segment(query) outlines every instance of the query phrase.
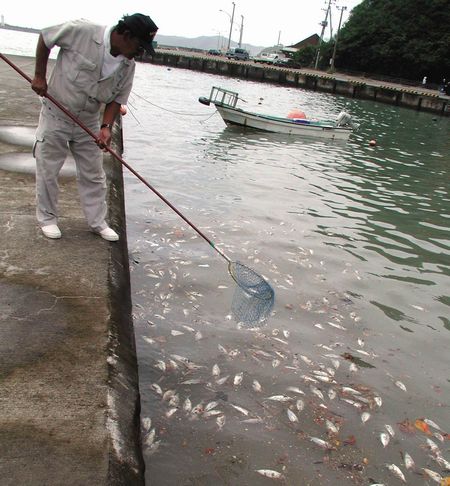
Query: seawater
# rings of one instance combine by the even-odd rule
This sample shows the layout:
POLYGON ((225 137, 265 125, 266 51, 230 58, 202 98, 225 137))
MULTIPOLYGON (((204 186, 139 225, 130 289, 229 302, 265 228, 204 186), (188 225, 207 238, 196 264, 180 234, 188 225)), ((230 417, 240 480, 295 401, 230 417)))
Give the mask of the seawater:
POLYGON ((125 158, 227 254, 265 276, 276 290, 274 314, 260 330, 241 330, 229 314, 234 287, 225 262, 176 215, 131 175, 125 174, 129 245, 137 345, 139 358, 143 418, 151 418, 151 428, 143 430, 148 481, 157 484, 263 484, 260 468, 281 472, 287 484, 393 484, 395 480, 385 464, 396 463, 412 483, 425 480, 405 469, 401 454, 410 453, 418 465, 446 474, 430 457, 426 439, 431 437, 445 451, 444 434, 431 427, 428 435, 419 429, 426 417, 446 431, 449 414, 448 350, 450 334, 449 235, 449 120, 421 112, 320 93, 152 65, 139 65, 124 125, 125 158), (304 111, 308 117, 333 118, 342 110, 348 111, 361 126, 346 144, 227 128, 213 108, 198 104, 198 96, 207 96, 214 85, 239 92, 243 109, 282 116, 294 108, 304 111), (385 448, 380 441, 390 424, 396 433, 385 448), (325 440, 331 449, 324 450, 312 438, 325 440), (212 402, 217 414, 201 413, 212 402), (287 395, 289 400, 281 403, 269 397, 287 395), (339 430, 332 433, 330 422, 339 430))
MULTIPOLYGON (((396 480, 385 464, 399 465, 409 484, 426 484, 421 467, 446 475, 427 439, 433 440, 448 460, 450 293, 449 193, 450 181, 449 119, 381 104, 291 88, 139 63, 124 125, 125 159, 225 252, 266 277, 276 291, 274 313, 260 329, 241 330, 230 314, 234 285, 223 259, 143 184, 125 170, 127 224, 136 341, 138 354, 147 482, 160 485, 261 484, 266 481, 258 470, 270 469, 283 475, 285 484, 393 484, 396 480), (294 108, 304 111, 308 117, 333 118, 342 110, 348 111, 361 126, 346 144, 227 128, 213 108, 198 104, 198 96, 207 96, 214 85, 239 92, 242 108, 282 116, 294 108), (419 474, 407 470, 401 459, 406 451, 414 458, 419 474), (388 424, 396 433, 384 448, 380 437, 388 424)), ((33 56, 36 35, 0 31, 0 52, 33 56)))

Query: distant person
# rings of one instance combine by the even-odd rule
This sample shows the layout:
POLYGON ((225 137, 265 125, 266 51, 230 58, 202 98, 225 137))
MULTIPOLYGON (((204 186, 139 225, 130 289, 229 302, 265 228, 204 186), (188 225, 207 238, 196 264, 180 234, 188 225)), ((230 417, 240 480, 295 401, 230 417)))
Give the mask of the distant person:
POLYGON ((450 96, 450 81, 448 82, 447 82, 445 86, 444 91, 446 95, 450 96))
POLYGON ((425 87, 427 83, 427 76, 424 76, 422 82, 423 87, 425 87))
POLYGON ((105 221, 107 210, 106 201, 106 178, 103 168, 103 157, 100 149, 110 145, 111 139, 111 129, 122 105, 126 105, 132 86, 135 69, 134 58, 146 51, 154 54, 152 42, 158 28, 149 16, 138 14, 126 15, 114 27, 105 27, 82 19, 43 29, 37 43, 35 73, 31 88, 42 97, 48 92, 98 136, 98 147, 89 135, 51 102, 43 97, 34 151, 36 159, 36 213, 38 222, 44 235, 49 238, 56 239, 62 237, 58 224, 58 175, 70 150, 76 162, 78 185, 81 202, 87 222, 92 231, 108 241, 117 241, 119 236, 105 221), (60 47, 56 63, 47 85, 46 77, 49 54, 54 45, 60 47), (104 109, 100 123, 100 112, 104 105, 104 109))

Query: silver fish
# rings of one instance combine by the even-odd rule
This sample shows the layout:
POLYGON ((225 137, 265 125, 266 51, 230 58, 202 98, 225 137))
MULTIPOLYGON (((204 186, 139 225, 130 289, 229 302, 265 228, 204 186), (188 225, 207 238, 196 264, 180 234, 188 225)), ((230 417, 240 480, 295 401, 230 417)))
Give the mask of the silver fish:
POLYGON ((386 466, 392 473, 395 476, 401 480, 405 483, 406 483, 406 480, 404 475, 400 468, 394 464, 386 464, 386 466))
POLYGON ((230 375, 227 375, 221 378, 216 380, 216 382, 218 385, 222 385, 223 384, 228 380, 229 376, 230 375))
POLYGON ((212 375, 216 377, 220 376, 221 371, 219 366, 217 365, 219 364, 214 364, 213 368, 212 369, 212 375))
POLYGON ((165 414, 167 418, 170 418, 173 414, 177 412, 178 408, 173 407, 175 408, 170 408, 165 414))
POLYGON ((355 400, 351 400, 348 398, 342 398, 340 399, 344 402, 350 403, 349 404, 354 406, 355 407, 360 409, 362 408, 362 404, 358 402, 355 402, 355 400))
POLYGON ((241 421, 241 423, 252 424, 258 424, 263 422, 263 420, 259 417, 256 417, 247 419, 241 421))
POLYGON ((363 412, 361 415, 361 419, 363 423, 367 422, 370 419, 371 415, 369 412, 363 412))
POLYGON ((332 364, 336 370, 337 369, 338 369, 340 365, 340 364, 339 360, 335 359, 332 359, 332 364))
POLYGON ((225 415, 221 415, 216 418, 216 423, 220 431, 224 426, 226 421, 225 415))
POLYGON ((395 384, 396 386, 405 392, 407 391, 406 386, 400 381, 396 381, 395 384))
POLYGON ((333 449, 333 446, 328 442, 319 438, 315 437, 310 437, 310 440, 317 445, 323 449, 329 450, 333 449))
POLYGON ((287 409, 287 411, 288 419, 292 422, 298 422, 299 420, 297 416, 296 416, 294 412, 293 412, 289 409, 287 409))
POLYGON ((145 431, 149 431, 151 428, 152 421, 150 417, 146 417, 142 419, 142 427, 145 431))
POLYGON ((441 483, 443 478, 442 477, 441 475, 431 470, 426 468, 422 468, 422 469, 427 476, 434 481, 440 484, 441 483))
POLYGON ((163 401, 165 401, 169 400, 176 394, 175 390, 171 390, 171 389, 164 392, 164 394, 162 396, 163 401))
POLYGON ((199 415, 199 414, 203 413, 204 409, 203 404, 203 402, 201 402, 195 406, 191 411, 191 414, 195 415, 199 415))
POLYGON ((150 385, 150 389, 151 389, 157 393, 158 394, 162 396, 163 394, 163 392, 161 388, 157 383, 154 383, 150 385))
POLYGON ((179 384, 186 385, 190 385, 199 384, 203 383, 203 381, 199 379, 190 379, 188 380, 183 381, 179 384))
POLYGON ((450 462, 445 459, 440 455, 439 454, 434 456, 429 456, 431 457, 439 464, 442 469, 446 471, 450 471, 450 462))
POLYGON ((378 407, 381 407, 382 405, 382 398, 378 396, 376 396, 375 395, 374 400, 378 407))
POLYGON ((262 391, 262 387, 260 383, 256 380, 253 380, 252 386, 253 390, 257 392, 261 392, 262 391))
POLYGON ((284 402, 292 400, 292 398, 288 396, 284 395, 276 395, 268 397, 265 399, 275 401, 284 402))
POLYGON ((290 387, 287 387, 287 390, 298 394, 305 395, 305 394, 300 388, 292 386, 288 386, 290 387))
POLYGON ((390 436, 393 437, 395 436, 395 432, 391 425, 386 424, 385 427, 390 436))
POLYGON ((265 477, 271 478, 272 479, 283 480, 284 478, 284 476, 280 473, 274 470, 266 469, 258 469, 260 470, 255 470, 257 473, 265 477))
POLYGON ((330 400, 334 400, 335 399, 337 395, 336 391, 332 388, 330 388, 327 393, 330 400))
POLYGON ((168 401, 169 406, 174 407, 178 407, 180 400, 179 396, 177 393, 170 398, 169 403, 168 401))
POLYGON ((154 428, 152 429, 151 429, 149 433, 145 436, 144 443, 147 447, 149 447, 153 444, 156 434, 156 432, 154 428))
POLYGON ((390 437, 388 433, 382 432, 380 435, 380 440, 383 446, 384 447, 385 447, 389 444, 390 440, 390 437))
POLYGON ((429 419, 425 418, 422 420, 428 425, 442 432, 442 429, 433 421, 429 419))
POLYGON ((441 452, 439 448, 435 442, 428 438, 426 440, 428 446, 433 454, 440 455, 441 455, 441 452))
POLYGON ((244 415, 247 416, 249 415, 249 411, 244 408, 230 403, 230 407, 231 406, 244 415))
POLYGON ((357 372, 358 370, 358 368, 356 364, 355 363, 351 363, 349 366, 349 371, 352 372, 357 372))
POLYGON ((305 404, 304 406, 304 401, 300 399, 299 398, 296 402, 296 406, 297 410, 301 412, 304 408, 305 404))
POLYGON ((307 375, 301 375, 301 377, 305 382, 318 383, 318 380, 307 375))
POLYGON ((203 413, 203 417, 205 418, 209 418, 215 416, 223 415, 223 412, 220 410, 211 410, 203 413))
POLYGON ((300 358, 307 364, 311 366, 312 364, 313 366, 313 361, 306 356, 304 355, 300 355, 300 358))
POLYGON ((350 387, 344 387, 346 386, 342 387, 342 392, 345 393, 349 393, 355 395, 361 395, 361 392, 350 387))
POLYGON ((331 421, 327 419, 326 418, 325 423, 327 430, 333 434, 338 434, 339 432, 339 427, 337 426, 331 421))
POLYGON ((239 386, 242 382, 243 378, 243 372, 239 372, 241 373, 236 374, 234 378, 233 383, 235 386, 239 386))
POLYGON ((216 401, 210 401, 204 408, 204 410, 207 412, 213 409, 218 406, 219 403, 216 401))
POLYGON ((166 366, 165 362, 161 360, 157 360, 154 365, 155 367, 156 368, 164 372, 166 371, 166 366))
POLYGON ((335 328, 346 331, 348 329, 343 326, 342 325, 331 322, 327 322, 329 325, 335 328))
POLYGON ((313 386, 310 386, 310 388, 311 392, 322 400, 324 400, 324 396, 322 392, 317 388, 313 386))
POLYGON ((414 461, 410 455, 406 452, 405 452, 403 456, 404 462, 406 469, 413 469, 415 468, 415 464, 414 461))
POLYGON ((188 398, 186 398, 183 404, 183 410, 186 412, 190 412, 192 409, 192 403, 190 399, 188 398))

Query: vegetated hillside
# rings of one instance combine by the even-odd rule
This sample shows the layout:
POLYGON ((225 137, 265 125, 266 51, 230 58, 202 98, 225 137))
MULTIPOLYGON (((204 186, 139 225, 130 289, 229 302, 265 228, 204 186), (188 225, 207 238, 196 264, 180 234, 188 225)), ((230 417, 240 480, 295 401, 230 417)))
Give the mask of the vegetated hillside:
POLYGON ((336 65, 340 68, 418 80, 427 75, 429 81, 439 83, 444 77, 448 80, 450 76, 450 0, 365 0, 353 9, 349 19, 340 32, 337 50, 336 65))

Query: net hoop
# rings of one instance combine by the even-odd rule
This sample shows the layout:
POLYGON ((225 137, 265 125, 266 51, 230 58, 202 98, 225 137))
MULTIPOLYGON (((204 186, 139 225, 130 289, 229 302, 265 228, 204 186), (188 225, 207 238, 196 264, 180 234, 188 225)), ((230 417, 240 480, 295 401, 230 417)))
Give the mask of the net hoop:
POLYGON ((274 291, 268 282, 259 274, 247 266, 239 262, 229 262, 228 269, 231 276, 238 286, 247 294, 252 297, 265 301, 273 301, 274 297, 274 291))

